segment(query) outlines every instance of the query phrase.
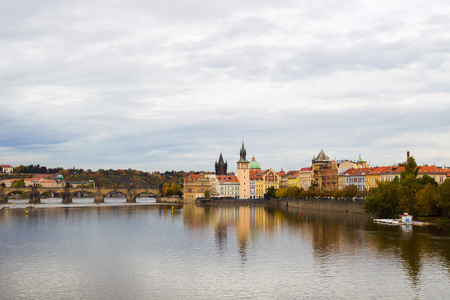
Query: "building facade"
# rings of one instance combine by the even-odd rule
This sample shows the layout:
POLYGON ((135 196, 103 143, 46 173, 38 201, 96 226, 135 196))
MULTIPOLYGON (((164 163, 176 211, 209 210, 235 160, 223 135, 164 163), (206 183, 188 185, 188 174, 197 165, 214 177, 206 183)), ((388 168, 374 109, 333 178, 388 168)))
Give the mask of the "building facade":
POLYGON ((194 200, 198 198, 203 198, 205 195, 205 191, 207 190, 211 191, 211 183, 209 178, 204 174, 197 175, 193 174, 187 176, 184 180, 183 191, 184 195, 184 199, 190 201, 194 200))
POLYGON ((239 198, 242 199, 249 199, 250 197, 250 177, 249 166, 250 162, 246 159, 246 151, 244 146, 244 142, 242 142, 242 146, 240 152, 240 158, 238 162, 237 163, 237 170, 236 175, 240 184, 239 191, 239 198))
POLYGON ((215 174, 218 175, 227 175, 227 162, 224 162, 223 157, 221 152, 220 154, 218 163, 216 160, 215 165, 215 174))

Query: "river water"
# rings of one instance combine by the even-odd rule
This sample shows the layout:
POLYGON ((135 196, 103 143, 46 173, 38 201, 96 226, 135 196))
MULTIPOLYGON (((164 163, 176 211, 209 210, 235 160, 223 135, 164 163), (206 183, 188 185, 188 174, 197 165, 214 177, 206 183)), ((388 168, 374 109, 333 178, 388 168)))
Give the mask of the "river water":
MULTIPOLYGON (((36 209, 0 209, 0 299, 450 299, 450 233, 448 229, 433 226, 411 227, 374 224, 371 219, 363 215, 339 214, 291 209, 287 210, 261 207, 210 207, 158 205, 150 202, 133 205, 81 205, 77 203, 71 207, 56 207, 52 204, 36 209)), ((109 202, 126 201, 118 199, 109 202)))

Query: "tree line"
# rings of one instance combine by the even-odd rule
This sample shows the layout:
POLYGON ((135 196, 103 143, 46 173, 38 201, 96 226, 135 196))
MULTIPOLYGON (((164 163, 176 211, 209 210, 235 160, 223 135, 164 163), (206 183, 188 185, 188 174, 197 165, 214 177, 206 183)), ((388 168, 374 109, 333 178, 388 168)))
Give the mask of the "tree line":
POLYGON ((418 178, 419 167, 417 165, 414 158, 410 157, 406 163, 404 171, 400 173, 400 178, 396 177, 393 181, 381 182, 377 182, 377 187, 370 190, 366 198, 364 207, 365 211, 385 218, 397 216, 403 212, 407 212, 415 217, 420 216, 436 216, 445 215, 450 218, 450 179, 446 179, 440 186, 433 178, 427 175, 418 178))
MULTIPOLYGON (((36 165, 31 164, 27 166, 22 165, 14 168, 14 174, 2 174, 2 179, 13 178, 29 178, 33 174, 61 174, 67 181, 74 182, 88 182, 92 180, 97 187, 127 188, 131 185, 136 188, 159 188, 165 196, 171 196, 175 195, 182 196, 182 189, 184 177, 192 173, 198 174, 199 172, 170 171, 160 172, 146 172, 133 169, 119 169, 115 170, 111 169, 100 169, 96 171, 89 169, 86 170, 78 168, 65 169, 63 168, 48 168, 44 166, 36 165)), ((24 181, 20 180, 16 182, 15 186, 24 186, 24 181)))

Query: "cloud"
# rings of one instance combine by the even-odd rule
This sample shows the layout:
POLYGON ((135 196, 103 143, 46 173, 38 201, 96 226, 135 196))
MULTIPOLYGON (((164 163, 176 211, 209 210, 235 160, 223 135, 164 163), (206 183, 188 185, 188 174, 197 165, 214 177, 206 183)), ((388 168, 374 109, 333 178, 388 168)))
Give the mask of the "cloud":
POLYGON ((212 170, 221 149, 232 170, 243 138, 249 153, 253 153, 264 168, 298 169, 309 164, 312 157, 322 149, 331 157, 356 159, 359 154, 373 164, 389 164, 402 159, 407 148, 421 156, 418 161, 449 165, 450 156, 442 149, 449 146, 445 132, 448 132, 450 40, 448 36, 450 5, 442 0, 428 2, 328 1, 313 3, 309 1, 233 1, 218 3, 199 0, 185 1, 71 1, 22 1, 0 3, 0 104, 2 113, 0 139, 0 162, 14 165, 36 163, 50 167, 117 168, 135 168, 147 171, 160 170, 212 170))

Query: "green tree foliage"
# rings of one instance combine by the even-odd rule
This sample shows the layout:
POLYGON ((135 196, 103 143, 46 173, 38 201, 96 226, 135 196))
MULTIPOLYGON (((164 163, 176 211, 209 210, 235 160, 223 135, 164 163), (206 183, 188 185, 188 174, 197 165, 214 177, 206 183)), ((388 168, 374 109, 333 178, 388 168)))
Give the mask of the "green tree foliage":
POLYGON ((205 198, 209 198, 210 196, 210 192, 208 188, 206 191, 205 189, 204 196, 205 198))
POLYGON ((269 199, 271 198, 275 198, 276 196, 276 190, 274 186, 272 186, 268 188, 266 194, 265 193, 265 198, 269 199))
POLYGON ((441 209, 450 219, 450 179, 446 179, 443 183, 436 188, 435 201, 437 208, 441 209))
POLYGON ((418 179, 418 173, 419 169, 413 157, 410 157, 400 175, 400 181, 397 177, 393 182, 377 182, 377 187, 370 190, 369 194, 365 199, 365 203, 364 208, 367 212, 376 214, 382 217, 394 217, 400 213, 407 212, 415 217, 422 215, 427 216, 436 215, 442 210, 448 213, 450 206, 450 183, 438 185, 434 179, 426 175, 418 179))
POLYGON ((435 179, 427 175, 425 175, 419 179, 419 181, 422 186, 426 186, 427 184, 431 184, 435 187, 439 186, 438 185, 438 184, 435 179))
POLYGON ((423 215, 428 216, 437 214, 438 210, 438 209, 435 202, 435 189, 436 189, 433 183, 427 183, 426 185, 417 192, 416 197, 415 207, 415 211, 421 215, 423 215))
POLYGON ((377 181, 377 187, 371 189, 365 200, 363 209, 368 213, 377 215, 380 217, 393 217, 397 212, 398 207, 400 200, 400 183, 397 177, 393 181, 389 181, 383 182, 377 181))
POLYGON ((404 170, 400 175, 400 200, 399 207, 400 211, 404 211, 416 217, 418 212, 416 204, 417 200, 417 194, 422 187, 420 181, 417 177, 419 169, 413 157, 409 157, 404 170))
POLYGON ((19 180, 16 180, 12 185, 12 187, 18 188, 25 187, 25 183, 23 178, 19 180))
POLYGON ((343 192, 343 197, 347 199, 351 199, 355 198, 358 194, 358 190, 356 185, 348 185, 344 187, 343 192))

